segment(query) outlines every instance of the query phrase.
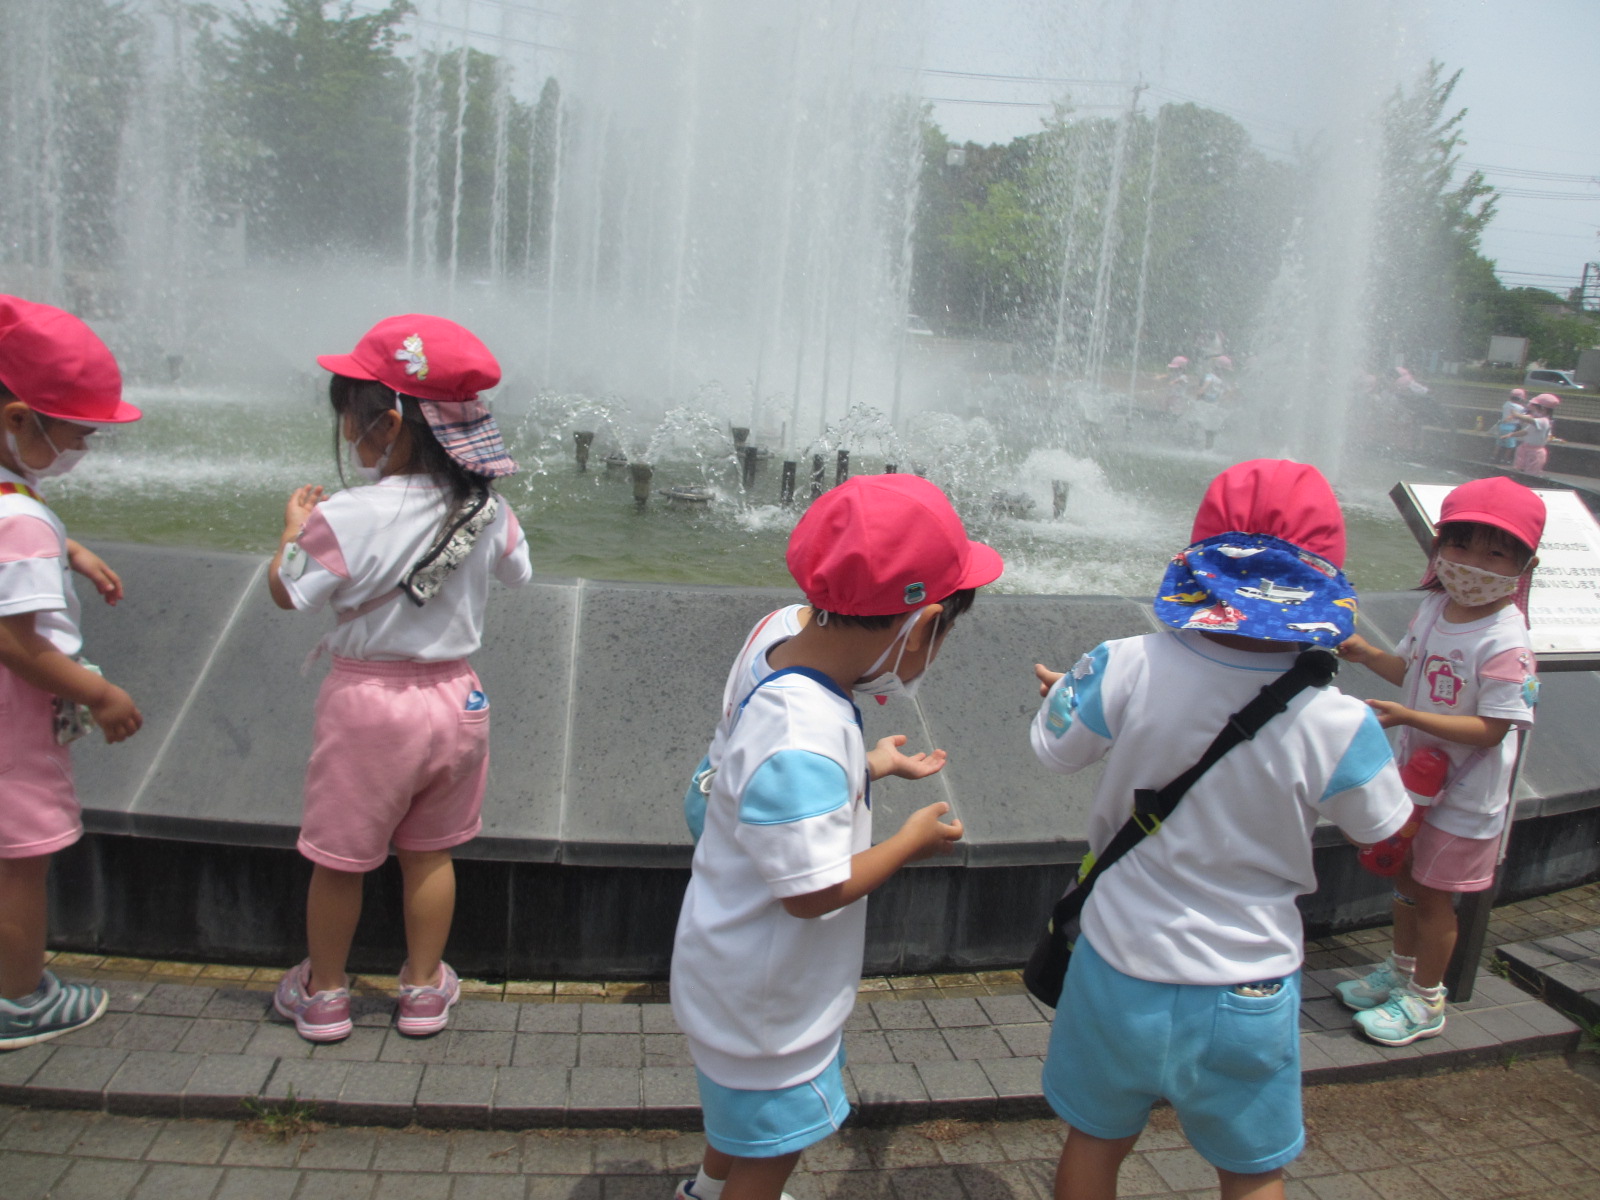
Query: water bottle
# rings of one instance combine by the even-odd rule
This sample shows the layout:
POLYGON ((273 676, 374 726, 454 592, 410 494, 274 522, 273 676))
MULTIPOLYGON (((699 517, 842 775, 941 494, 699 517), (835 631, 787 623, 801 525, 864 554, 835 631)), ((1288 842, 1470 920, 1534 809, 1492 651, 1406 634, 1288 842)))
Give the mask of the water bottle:
POLYGON ((1404 862, 1410 843, 1420 829, 1426 807, 1437 796, 1445 781, 1451 765, 1448 755, 1439 747, 1428 747, 1415 752, 1400 769, 1401 781, 1415 801, 1411 815, 1397 833, 1382 841, 1358 851, 1358 862, 1367 870, 1382 877, 1393 877, 1404 862))

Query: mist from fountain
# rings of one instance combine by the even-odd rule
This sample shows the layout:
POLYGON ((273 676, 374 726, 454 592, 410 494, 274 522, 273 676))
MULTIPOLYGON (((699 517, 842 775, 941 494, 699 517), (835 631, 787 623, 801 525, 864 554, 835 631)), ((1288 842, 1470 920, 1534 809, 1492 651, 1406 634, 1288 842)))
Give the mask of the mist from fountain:
MULTIPOLYGON (((1130 419, 1141 374, 1184 346, 1150 345, 1149 331, 1178 282, 1152 277, 1152 247, 1182 215, 1160 209, 1158 182, 1182 143, 1130 82, 1063 109, 1061 149, 1041 169, 1059 231, 1053 321, 1033 352, 908 334, 924 137, 916 71, 925 12, 916 0, 741 3, 736 0, 612 0, 525 12, 508 3, 423 0, 407 29, 404 188, 373 213, 400 226, 389 258, 259 245, 246 212, 206 200, 200 32, 177 0, 145 0, 139 69, 102 102, 127 110, 116 165, 116 244, 73 242, 86 165, 62 159, 77 119, 62 103, 86 70, 73 30, 42 7, 17 6, 3 163, 15 204, 0 214, 0 287, 83 310, 117 350, 153 417, 61 489, 69 519, 131 534, 93 515, 104 498, 148 485, 195 496, 194 529, 167 518, 148 536, 260 549, 288 487, 330 474, 313 355, 352 341, 379 314, 443 310, 477 330, 501 356, 506 378, 495 398, 526 472, 510 489, 531 527, 563 522, 576 532, 546 538, 557 572, 668 578, 685 556, 717 561, 700 575, 720 582, 781 582, 781 543, 794 514, 777 503, 779 463, 797 462, 802 499, 817 455, 830 483, 839 451, 855 470, 925 470, 1017 564, 1006 585, 1019 590, 1142 591, 1182 535, 1194 493, 1227 456, 1286 452, 1321 464, 1380 525, 1381 489, 1346 458, 1348 382, 1365 363, 1365 268, 1375 220, 1377 112, 1403 11, 1342 21, 1338 46, 1371 68, 1326 104, 1332 134, 1303 163, 1298 213, 1257 329, 1228 332, 1254 355, 1222 451, 1204 454, 1187 433, 1155 439, 1130 419), (639 538, 624 482, 599 469, 574 477, 572 433, 595 432, 594 454, 654 463, 657 480, 712 488, 712 512, 646 515, 663 526, 639 538), (729 429, 736 424, 773 457, 746 487, 729 429), (480 117, 490 132, 481 158, 467 152, 480 117), (1051 519, 1054 484, 1073 497, 1061 520, 1051 519)), ((1139 21, 1105 4, 1078 13, 1089 22, 1139 21)), ((1083 72, 1063 45, 1063 74, 1083 72)))

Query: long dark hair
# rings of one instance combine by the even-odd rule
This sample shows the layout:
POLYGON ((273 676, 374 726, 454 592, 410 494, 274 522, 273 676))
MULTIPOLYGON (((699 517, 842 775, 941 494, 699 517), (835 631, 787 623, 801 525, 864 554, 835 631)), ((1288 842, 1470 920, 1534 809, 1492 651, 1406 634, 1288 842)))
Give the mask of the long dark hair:
POLYGON ((351 416, 360 438, 383 413, 394 410, 398 396, 401 415, 410 431, 416 466, 451 497, 453 509, 460 507, 473 497, 490 489, 490 477, 470 471, 454 460, 439 442, 415 398, 401 394, 376 381, 359 380, 335 374, 330 381, 329 395, 334 414, 333 445, 335 459, 344 483, 341 425, 345 416, 351 416))

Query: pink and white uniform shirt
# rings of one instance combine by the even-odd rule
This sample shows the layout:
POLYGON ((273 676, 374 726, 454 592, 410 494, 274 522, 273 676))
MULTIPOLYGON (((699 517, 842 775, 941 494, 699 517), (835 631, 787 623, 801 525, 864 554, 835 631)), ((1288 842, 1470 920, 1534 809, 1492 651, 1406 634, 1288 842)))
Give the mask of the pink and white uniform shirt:
POLYGON ((64 524, 23 477, 0 467, 0 617, 35 613, 34 629, 65 655, 77 655, 83 647, 80 626, 81 610, 68 561, 67 536, 64 524))
MULTIPOLYGON (((1509 720, 1514 730, 1531 728, 1538 696, 1537 667, 1522 613, 1512 604, 1489 616, 1462 625, 1444 620, 1443 612, 1449 598, 1442 592, 1426 597, 1395 652, 1406 661, 1405 702, 1408 708, 1454 716, 1477 716, 1509 720)), ((1397 756, 1402 763, 1418 749, 1437 746, 1449 756, 1452 765, 1444 787, 1426 817, 1428 823, 1465 839, 1495 838, 1504 827, 1518 738, 1508 735, 1498 746, 1482 750, 1458 743, 1439 741, 1408 727, 1402 731, 1397 756)))
POLYGON ((514 586, 529 582, 532 572, 525 536, 510 506, 502 501, 494 519, 482 532, 467 558, 452 572, 438 593, 421 608, 403 596, 360 613, 361 607, 394 590, 405 573, 428 550, 441 531, 448 507, 448 493, 423 476, 394 474, 373 485, 347 489, 318 504, 280 568, 280 578, 297 610, 314 611, 330 604, 341 619, 324 644, 336 656, 361 660, 439 662, 466 658, 480 648, 489 577, 514 586))

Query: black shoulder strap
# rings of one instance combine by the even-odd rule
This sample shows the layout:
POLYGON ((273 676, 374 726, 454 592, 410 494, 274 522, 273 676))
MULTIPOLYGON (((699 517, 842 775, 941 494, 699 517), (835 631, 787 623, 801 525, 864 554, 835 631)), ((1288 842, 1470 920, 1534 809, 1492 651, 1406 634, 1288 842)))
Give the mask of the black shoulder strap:
POLYGON ((1331 652, 1321 649, 1302 650, 1292 668, 1265 686, 1243 709, 1233 714, 1199 760, 1160 790, 1137 789, 1133 814, 1105 848, 1080 874, 1075 888, 1070 889, 1057 907, 1057 919, 1075 917, 1094 881, 1146 836, 1156 831, 1175 809, 1183 796, 1206 771, 1243 740, 1250 740, 1274 717, 1286 711, 1292 699, 1307 687, 1323 687, 1330 683, 1338 671, 1338 661, 1331 652), (1059 909, 1069 901, 1076 901, 1065 915, 1059 909))

